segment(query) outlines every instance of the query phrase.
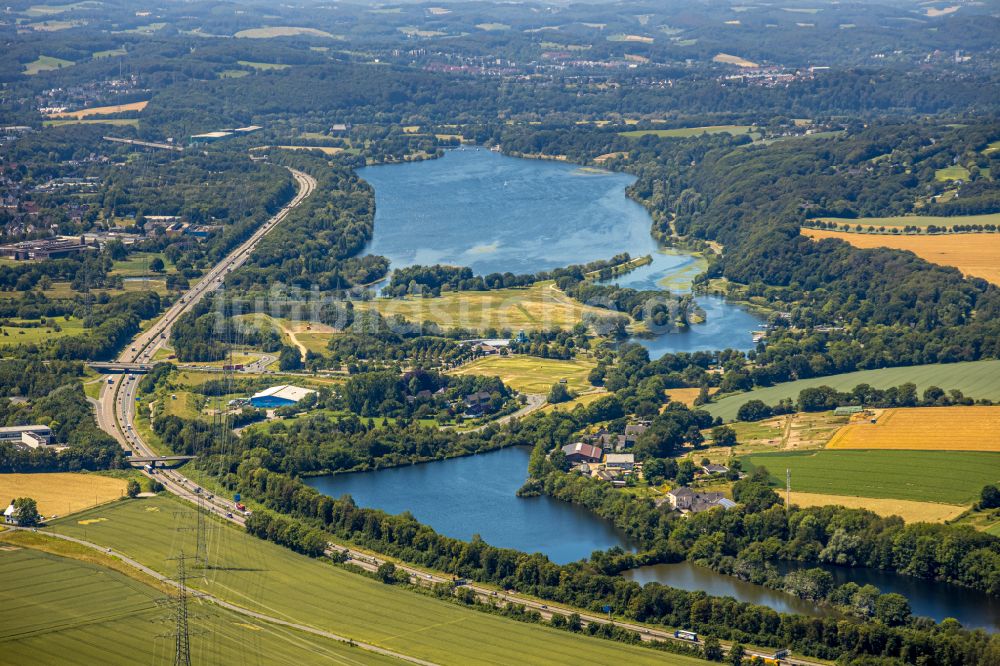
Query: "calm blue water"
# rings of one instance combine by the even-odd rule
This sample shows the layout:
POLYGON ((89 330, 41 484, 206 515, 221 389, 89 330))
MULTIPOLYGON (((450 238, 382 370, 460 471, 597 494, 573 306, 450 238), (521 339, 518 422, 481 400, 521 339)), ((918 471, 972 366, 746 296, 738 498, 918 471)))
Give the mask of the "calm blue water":
POLYGON ((583 508, 546 497, 520 498, 514 495, 526 478, 529 451, 522 448, 509 448, 479 455, 374 471, 309 478, 306 483, 331 497, 350 494, 359 506, 377 508, 393 514, 410 511, 418 521, 447 536, 466 540, 478 533, 488 544, 530 552, 542 552, 555 562, 566 563, 588 557, 595 550, 604 550, 615 546, 630 547, 627 538, 609 523, 583 508))
MULTIPOLYGON (((624 189, 636 179, 630 175, 594 170, 559 162, 513 158, 482 149, 466 148, 448 151, 443 158, 403 164, 366 167, 358 173, 375 188, 376 208, 374 236, 367 252, 388 257, 393 267, 438 263, 468 266, 477 274, 496 272, 530 273, 614 256, 627 251, 634 257, 652 254, 654 262, 615 281, 636 289, 658 289, 660 280, 685 271, 695 260, 690 255, 661 253, 650 233, 652 221, 643 207, 626 197, 624 189)), ((704 297, 697 300, 709 316, 709 322, 682 332, 673 331, 651 338, 636 338, 655 358, 667 352, 752 347, 750 331, 759 327, 760 319, 721 299, 704 297)))

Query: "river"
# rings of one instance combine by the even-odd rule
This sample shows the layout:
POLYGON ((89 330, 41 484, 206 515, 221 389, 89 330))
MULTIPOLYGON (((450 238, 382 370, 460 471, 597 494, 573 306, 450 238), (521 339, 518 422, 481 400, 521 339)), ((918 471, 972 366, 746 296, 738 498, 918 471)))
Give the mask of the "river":
MULTIPOLYGON (((645 209, 627 197, 624 190, 635 180, 634 176, 554 161, 519 159, 475 147, 447 151, 441 159, 367 167, 358 173, 375 188, 376 207, 374 234, 367 252, 387 256, 393 268, 440 263, 470 267, 476 275, 497 272, 530 273, 603 259, 625 251, 636 257, 651 255, 654 262, 614 281, 638 289, 659 289, 665 282, 681 292, 697 270, 694 256, 677 251, 661 251, 651 234, 652 221, 645 209)), ((758 328, 762 319, 718 297, 698 297, 697 301, 709 316, 707 322, 688 329, 633 339, 648 348, 653 358, 668 352, 752 347, 751 331, 758 328)))

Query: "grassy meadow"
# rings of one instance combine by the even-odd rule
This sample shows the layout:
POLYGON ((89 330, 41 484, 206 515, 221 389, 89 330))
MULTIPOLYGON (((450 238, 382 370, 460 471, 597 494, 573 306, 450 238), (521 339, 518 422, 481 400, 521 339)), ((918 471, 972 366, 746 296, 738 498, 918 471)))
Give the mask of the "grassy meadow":
POLYGON ((802 229, 803 235, 818 240, 833 238, 843 240, 856 247, 864 249, 882 247, 910 251, 931 263, 958 268, 964 275, 978 277, 1000 285, 1000 234, 995 233, 973 234, 928 235, 863 234, 811 229, 802 229))
MULTIPOLYGON (((632 664, 704 664, 702 661, 568 633, 472 611, 444 601, 383 584, 255 538, 231 526, 211 521, 207 534, 210 569, 193 569, 190 585, 247 608, 312 626, 442 664, 492 663, 589 664, 627 663, 632 664)), ((195 532, 174 529, 194 525, 195 509, 168 495, 110 505, 54 523, 51 529, 112 547, 165 574, 174 568, 169 559, 182 549, 193 553, 195 532), (101 522, 80 523, 103 518, 101 522)))
POLYGON ((8 324, 0 325, 0 348, 14 347, 19 345, 30 344, 41 345, 61 337, 76 335, 84 333, 83 320, 74 318, 67 320, 63 317, 46 319, 46 325, 40 325, 41 320, 9 320, 8 324), (54 329, 57 324, 60 330, 54 329))
POLYGON ((37 74, 41 72, 59 69, 74 65, 73 61, 67 60, 45 55, 41 55, 35 60, 24 65, 24 74, 29 76, 37 74))
POLYGON ((571 391, 580 392, 593 390, 593 386, 587 381, 588 373, 597 365, 594 361, 584 358, 577 358, 570 360, 542 359, 538 357, 523 355, 506 356, 494 355, 477 359, 450 372, 455 375, 473 375, 498 376, 505 384, 518 391, 526 393, 547 394, 553 385, 563 379, 567 379, 567 386, 571 391))
POLYGON ((446 292, 435 298, 408 297, 404 298, 380 298, 373 301, 354 303, 357 310, 375 309, 384 316, 401 315, 411 322, 433 321, 444 328, 463 327, 478 330, 489 328, 520 330, 542 330, 554 327, 571 328, 588 317, 606 317, 615 314, 607 310, 585 305, 571 298, 557 288, 553 282, 544 281, 527 288, 516 288, 485 291, 464 291, 446 292))
POLYGON ((950 227, 957 225, 975 225, 1000 224, 1000 213, 957 216, 938 216, 914 215, 879 217, 847 218, 825 217, 815 218, 815 220, 853 227, 860 225, 864 228, 871 226, 876 228, 883 227, 901 227, 911 226, 924 228, 929 226, 950 227))
POLYGON ((862 383, 867 383, 876 388, 883 389, 909 382, 916 384, 919 393, 930 386, 937 386, 945 390, 958 389, 969 397, 1000 400, 1000 359, 948 364, 931 364, 861 371, 795 381, 728 396, 702 407, 714 415, 729 421, 735 419, 739 407, 749 400, 758 399, 771 406, 786 398, 797 400, 800 390, 827 385, 839 391, 847 391, 862 383))
POLYGON ((786 469, 791 469, 792 490, 811 493, 908 500, 919 502, 936 502, 955 505, 967 505, 976 500, 983 486, 1000 481, 1000 453, 953 451, 826 450, 753 454, 742 458, 745 470, 763 466, 770 472, 772 483, 784 489, 786 469))
POLYGON ((681 138, 688 138, 705 134, 710 134, 727 133, 733 135, 748 133, 752 127, 745 125, 718 125, 716 126, 708 126, 688 128, 633 130, 619 132, 620 135, 631 138, 636 138, 649 135, 660 137, 681 138))

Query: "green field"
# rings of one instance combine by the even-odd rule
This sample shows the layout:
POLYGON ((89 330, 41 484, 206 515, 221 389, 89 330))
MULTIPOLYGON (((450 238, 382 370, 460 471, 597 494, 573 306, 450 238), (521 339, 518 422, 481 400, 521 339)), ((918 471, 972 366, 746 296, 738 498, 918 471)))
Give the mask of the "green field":
POLYGON ((973 503, 984 485, 1000 482, 1000 453, 948 451, 849 450, 821 450, 816 452, 761 453, 743 457, 744 469, 763 466, 769 470, 774 485, 784 488, 786 468, 791 471, 792 490, 800 492, 896 499, 963 505, 973 503))
POLYGON ((52 119, 43 121, 43 126, 50 127, 56 127, 68 125, 77 125, 98 124, 118 126, 129 126, 138 127, 139 119, 127 119, 117 118, 115 119, 52 119))
POLYGON ((281 70, 289 68, 291 65, 284 64, 260 62, 246 61, 240 60, 238 64, 258 70, 264 71, 271 70, 281 70))
POLYGON ((127 51, 123 48, 118 48, 116 49, 104 50, 95 52, 91 55, 93 59, 99 59, 103 58, 124 56, 127 55, 127 51))
POLYGON ((838 225, 847 225, 853 228, 857 225, 867 228, 868 226, 903 227, 907 226, 926 227, 933 225, 940 227, 949 227, 957 225, 973 225, 1000 224, 1000 213, 959 216, 901 216, 858 218, 844 218, 824 217, 815 219, 827 222, 832 222, 838 225))
POLYGON ((631 138, 635 138, 648 135, 652 135, 660 137, 687 138, 707 134, 728 133, 732 135, 744 134, 750 131, 751 127, 744 125, 719 125, 717 126, 708 126, 689 128, 634 130, 619 132, 620 135, 631 138))
MULTIPOLYGON (((168 663, 174 655, 170 606, 164 604, 165 594, 161 590, 97 564, 25 548, 0 551, 0 607, 0 661, 13 664, 68 663, 115 664, 168 663)), ((287 664, 315 663, 321 655, 332 663, 398 663, 394 660, 332 641, 257 621, 207 602, 190 601, 191 654, 193 663, 231 664, 237 666, 248 663, 287 664)))
POLYGON ((553 385, 563 379, 567 379, 567 387, 572 391, 581 392, 595 389, 587 380, 589 372, 597 365, 594 361, 582 357, 570 360, 543 359, 535 356, 521 355, 502 356, 494 355, 475 360, 449 372, 455 375, 471 375, 498 376, 507 385, 520 392, 540 394, 547 394, 553 385))
POLYGON ((355 311, 374 309, 387 318, 397 314, 412 322, 432 321, 445 328, 460 327, 481 331, 487 328, 519 330, 545 330, 553 327, 570 328, 590 317, 606 317, 614 315, 611 311, 587 305, 573 299, 557 288, 552 281, 537 282, 529 288, 514 288, 483 291, 463 291, 443 292, 440 297, 379 298, 372 301, 355 302, 355 311))
MULTIPOLYGON (((443 664, 493 663, 570 664, 702 664, 706 662, 581 636, 468 610, 447 602, 386 585, 306 557, 248 535, 232 527, 210 520, 207 535, 210 570, 195 570, 190 584, 239 605, 443 664)), ((54 522, 51 529, 112 547, 159 571, 169 573, 174 567, 167 559, 182 550, 193 552, 195 532, 174 529, 194 525, 194 508, 170 496, 116 503, 54 522)))
POLYGON ((35 61, 25 64, 24 74, 29 75, 34 75, 44 71, 56 70, 65 67, 71 66, 75 63, 71 61, 45 55, 41 55, 35 61))
MULTIPOLYGON (((58 338, 82 333, 84 329, 82 319, 71 318, 68 322, 64 317, 46 319, 46 326, 28 326, 6 325, 0 326, 0 347, 11 347, 24 344, 33 344, 40 345, 58 338), (62 330, 56 331, 53 327, 57 325, 62 330)), ((17 320, 11 320, 12 324, 23 324, 28 322, 17 320)), ((29 323, 39 323, 39 319, 29 323)))
POLYGON ((251 73, 249 71, 242 69, 227 69, 222 71, 218 73, 219 78, 223 79, 236 78, 241 78, 249 75, 251 73))
POLYGON ((968 178, 970 173, 968 169, 960 165, 956 165, 936 170, 935 175, 935 179, 939 181, 964 180, 968 178))
POLYGON ((739 407, 750 400, 759 399, 769 405, 774 405, 784 398, 796 400, 801 389, 823 386, 829 386, 839 391, 849 391, 859 384, 866 383, 876 388, 883 389, 909 382, 916 384, 919 392, 932 385, 946 390, 959 389, 966 395, 977 399, 984 398, 1000 401, 1000 360, 986 360, 949 364, 934 364, 862 371, 795 381, 728 396, 703 407, 713 415, 728 421, 735 419, 739 407))
POLYGON ((164 265, 164 271, 159 275, 165 275, 175 271, 174 265, 164 253, 141 252, 137 252, 129 255, 125 260, 114 261, 111 273, 125 277, 139 277, 157 275, 149 269, 149 263, 156 257, 160 258, 164 265))

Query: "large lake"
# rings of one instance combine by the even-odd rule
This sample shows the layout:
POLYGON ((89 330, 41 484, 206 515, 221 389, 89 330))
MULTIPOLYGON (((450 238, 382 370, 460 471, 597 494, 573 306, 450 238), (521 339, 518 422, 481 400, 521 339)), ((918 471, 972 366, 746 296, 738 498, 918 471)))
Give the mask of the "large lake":
MULTIPOLYGON (((653 263, 617 280, 621 284, 639 289, 657 289, 662 281, 681 275, 690 277, 694 257, 681 253, 662 253, 650 233, 652 221, 645 209, 624 194, 635 177, 560 162, 511 158, 481 148, 451 149, 440 159, 363 168, 358 174, 374 186, 376 202, 374 235, 367 252, 388 257, 393 268, 440 263, 470 267, 477 274, 496 272, 529 273, 611 257, 625 251, 634 257, 653 255, 653 263)), ((752 347, 751 331, 759 327, 760 318, 718 298, 698 297, 698 301, 709 317, 705 324, 636 341, 647 347, 654 358, 668 352, 752 347)))
POLYGON ((583 508, 547 497, 518 498, 516 492, 526 479, 529 451, 523 448, 514 447, 479 455, 374 471, 304 479, 306 483, 329 496, 351 495, 359 506, 377 508, 393 514, 410 511, 418 521, 447 536, 466 540, 478 533, 488 544, 530 552, 542 552, 556 563, 565 563, 589 557, 593 551, 607 549, 617 545, 629 547, 628 539, 610 524, 583 508))

